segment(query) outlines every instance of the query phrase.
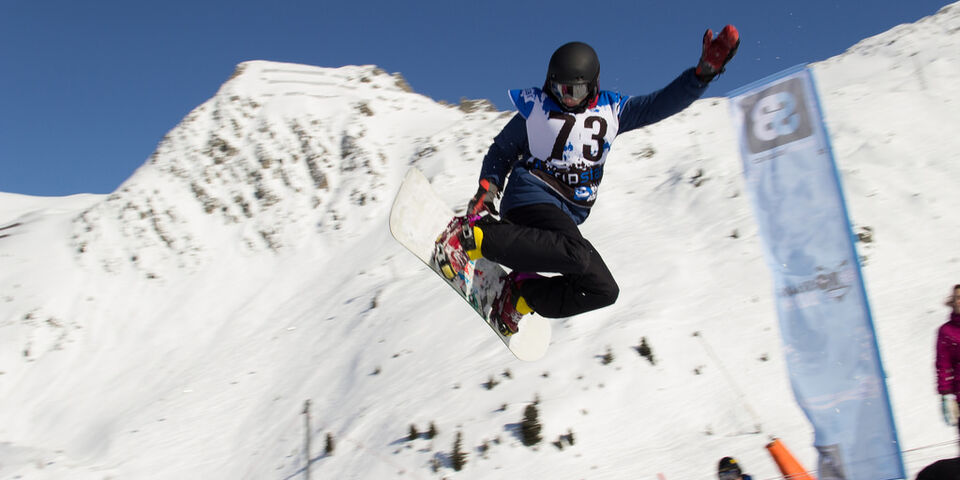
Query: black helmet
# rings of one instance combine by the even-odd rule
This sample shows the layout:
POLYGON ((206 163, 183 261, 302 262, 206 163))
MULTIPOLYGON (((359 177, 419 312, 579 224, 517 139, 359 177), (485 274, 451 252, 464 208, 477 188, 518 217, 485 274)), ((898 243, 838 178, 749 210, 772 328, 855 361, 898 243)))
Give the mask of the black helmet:
POLYGON ((743 474, 737 460, 731 457, 724 457, 719 461, 718 468, 718 478, 725 480, 729 478, 738 478, 743 474))
POLYGON ((551 57, 543 89, 562 107, 568 110, 582 110, 598 93, 599 59, 594 49, 585 43, 579 42, 570 42, 557 49, 551 57), (567 98, 567 103, 562 99, 567 98))

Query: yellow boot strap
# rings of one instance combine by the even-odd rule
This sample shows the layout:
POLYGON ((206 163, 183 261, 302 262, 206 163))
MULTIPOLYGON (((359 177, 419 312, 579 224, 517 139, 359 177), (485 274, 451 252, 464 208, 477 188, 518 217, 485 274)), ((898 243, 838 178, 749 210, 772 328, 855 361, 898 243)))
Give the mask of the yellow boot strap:
POLYGON ((477 260, 482 258, 481 247, 483 236, 483 232, 479 227, 475 226, 473 227, 474 239, 476 245, 475 249, 467 251, 467 254, 470 260, 477 260))
POLYGON ((533 309, 528 305, 524 297, 520 296, 518 299, 516 307, 516 311, 524 315, 533 313, 533 309))

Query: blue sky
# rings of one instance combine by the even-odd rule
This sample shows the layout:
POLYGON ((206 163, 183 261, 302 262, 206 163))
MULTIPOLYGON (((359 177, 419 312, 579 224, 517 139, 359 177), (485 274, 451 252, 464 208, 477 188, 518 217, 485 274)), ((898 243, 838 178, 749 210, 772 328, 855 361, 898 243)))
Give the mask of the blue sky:
POLYGON ((394 1, 264 0, 170 0, 159 2, 120 0, 0 0, 0 191, 45 196, 112 192, 148 158, 162 137, 191 110, 212 96, 241 61, 259 59, 331 67, 372 63, 390 72, 400 72, 418 93, 455 103, 462 97, 491 99, 500 109, 509 109, 506 90, 542 84, 548 58, 557 46, 575 39, 593 44, 601 59, 601 87, 629 94, 644 94, 661 87, 699 58, 702 31, 732 23, 740 30, 743 42, 737 56, 706 94, 721 97, 732 89, 797 64, 822 60, 841 53, 862 39, 934 13, 951 2, 922 0, 876 0, 869 2, 807 0, 791 2, 750 0, 743 2, 691 0, 672 2, 554 0, 550 2, 515 0, 398 2, 394 1))

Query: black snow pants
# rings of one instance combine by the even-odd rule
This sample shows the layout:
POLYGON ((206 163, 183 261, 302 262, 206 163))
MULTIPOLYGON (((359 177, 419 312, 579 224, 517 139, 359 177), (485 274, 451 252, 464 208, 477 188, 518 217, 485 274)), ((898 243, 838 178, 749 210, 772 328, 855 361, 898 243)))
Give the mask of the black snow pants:
POLYGON ((550 204, 537 204, 513 208, 502 216, 507 222, 480 226, 483 233, 481 251, 484 257, 518 272, 560 273, 559 276, 529 279, 521 283, 520 291, 530 307, 541 316, 549 318, 568 317, 614 304, 619 294, 619 287, 598 252, 582 235, 573 220, 559 208, 550 204))

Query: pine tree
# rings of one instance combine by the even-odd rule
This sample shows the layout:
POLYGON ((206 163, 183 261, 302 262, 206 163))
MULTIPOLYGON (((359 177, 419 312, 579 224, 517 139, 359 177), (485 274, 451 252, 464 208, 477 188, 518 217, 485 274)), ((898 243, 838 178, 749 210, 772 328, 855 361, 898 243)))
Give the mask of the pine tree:
POLYGON ((652 365, 656 365, 656 361, 651 349, 647 341, 646 337, 642 337, 641 342, 639 346, 635 347, 639 355, 647 359, 652 365))
POLYGON ((608 365, 613 362, 615 357, 614 356, 612 351, 610 347, 608 345, 606 352, 601 358, 601 363, 604 365, 608 365))
POLYGON ((457 431, 455 440, 451 457, 452 466, 455 471, 460 471, 467 462, 466 457, 466 453, 462 451, 462 432, 457 431))
POLYGON ((573 446, 575 442, 574 435, 571 428, 569 429, 567 434, 563 434, 559 436, 558 440, 553 443, 559 450, 563 450, 565 444, 569 446, 573 446))
POLYGON ((525 446, 531 446, 539 443, 542 439, 540 435, 541 429, 542 428, 538 420, 538 409, 533 405, 528 405, 525 409, 524 414, 524 418, 521 424, 521 433, 522 441, 525 446))
POLYGON ((326 438, 325 455, 332 455, 334 451, 335 447, 333 436, 331 433, 327 433, 326 438))
POLYGON ((428 430, 426 433, 426 438, 428 439, 432 439, 436 437, 437 433, 438 433, 434 423, 432 422, 431 422, 428 430))
POLYGON ((479 454, 482 458, 487 458, 487 454, 490 448, 489 445, 488 441, 485 440, 477 449, 479 454))
POLYGON ((410 427, 408 439, 409 441, 413 441, 417 439, 419 437, 419 433, 415 425, 411 423, 410 427))

